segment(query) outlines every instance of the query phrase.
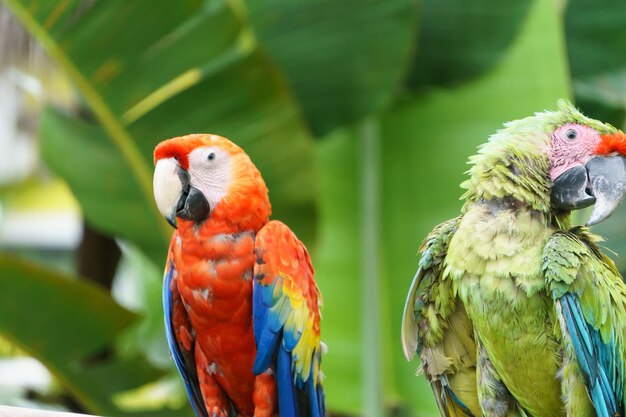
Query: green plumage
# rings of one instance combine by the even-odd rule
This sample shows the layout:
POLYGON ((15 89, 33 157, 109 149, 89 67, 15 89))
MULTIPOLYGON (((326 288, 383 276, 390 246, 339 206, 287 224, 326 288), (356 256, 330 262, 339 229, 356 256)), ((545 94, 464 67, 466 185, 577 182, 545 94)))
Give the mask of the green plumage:
POLYGON ((601 134, 616 132, 613 127, 585 117, 565 101, 561 101, 557 112, 546 112, 507 124, 471 158, 470 178, 463 183, 465 204, 459 217, 439 225, 428 236, 422 248, 422 257, 407 300, 402 329, 403 348, 408 359, 416 353, 420 356, 425 376, 430 379, 442 416, 462 416, 595 417, 596 413, 589 394, 592 384, 581 370, 579 353, 572 342, 575 338, 561 308, 562 299, 580 306, 584 320, 583 333, 590 332, 602 352, 611 352, 606 360, 615 380, 623 379, 626 356, 624 341, 626 321, 626 287, 611 261, 600 253, 594 242, 598 240, 581 228, 570 228, 569 212, 553 211, 550 198, 551 187, 549 151, 552 131, 563 124, 575 123, 591 127, 601 134))

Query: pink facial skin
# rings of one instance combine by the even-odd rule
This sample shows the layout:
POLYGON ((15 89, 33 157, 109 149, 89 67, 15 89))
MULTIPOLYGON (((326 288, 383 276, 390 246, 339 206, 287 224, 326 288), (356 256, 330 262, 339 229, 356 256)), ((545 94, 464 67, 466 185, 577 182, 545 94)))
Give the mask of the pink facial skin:
POLYGON ((570 123, 559 127, 552 135, 552 145, 549 157, 551 165, 550 176, 553 181, 564 172, 578 165, 584 165, 594 156, 594 152, 601 139, 599 133, 592 128, 578 124, 570 123))

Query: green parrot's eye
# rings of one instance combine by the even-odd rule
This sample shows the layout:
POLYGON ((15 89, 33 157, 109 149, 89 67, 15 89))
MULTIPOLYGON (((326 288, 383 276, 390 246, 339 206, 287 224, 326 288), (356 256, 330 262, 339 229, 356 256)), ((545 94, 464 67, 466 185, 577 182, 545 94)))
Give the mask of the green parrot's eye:
POLYGON ((566 137, 571 140, 575 139, 577 136, 577 132, 573 129, 568 129, 566 132, 566 137))
POLYGON ((215 154, 216 153, 212 152, 208 154, 207 159, 210 161, 215 159, 215 154))

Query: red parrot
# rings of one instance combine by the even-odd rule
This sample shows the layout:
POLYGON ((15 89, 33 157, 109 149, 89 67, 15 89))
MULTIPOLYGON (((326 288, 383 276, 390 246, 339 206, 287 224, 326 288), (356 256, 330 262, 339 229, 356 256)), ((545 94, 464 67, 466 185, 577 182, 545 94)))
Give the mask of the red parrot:
POLYGON ((271 211, 267 188, 258 170, 244 151, 226 138, 207 134, 194 134, 162 141, 155 150, 154 196, 160 212, 176 230, 172 237, 165 269, 163 296, 167 340, 176 365, 184 380, 190 401, 198 417, 249 416, 320 417, 325 415, 321 367, 320 316, 321 296, 314 280, 314 271, 306 248, 284 223, 269 219, 271 211))

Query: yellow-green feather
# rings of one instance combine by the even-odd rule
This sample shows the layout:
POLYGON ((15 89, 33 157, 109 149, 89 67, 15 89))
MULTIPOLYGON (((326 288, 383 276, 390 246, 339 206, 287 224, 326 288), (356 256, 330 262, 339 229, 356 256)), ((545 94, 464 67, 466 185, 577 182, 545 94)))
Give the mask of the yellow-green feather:
POLYGON ((559 335, 554 332, 555 315, 552 300, 546 293, 542 267, 542 249, 554 230, 548 226, 546 218, 528 208, 493 205, 489 202, 481 202, 468 208, 449 246, 446 267, 456 286, 458 293, 494 367, 504 384, 513 396, 530 415, 537 417, 554 417, 562 415, 562 403, 560 397, 560 385, 556 376, 561 365, 559 335))
POLYGON ((602 134, 615 131, 613 127, 585 117, 567 102, 561 101, 557 112, 546 112, 509 123, 480 148, 478 154, 471 158, 470 179, 462 184, 466 191, 462 219, 449 245, 445 268, 454 282, 454 288, 458 293, 498 376, 525 412, 534 417, 561 417, 565 411, 561 396, 561 382, 557 377, 563 365, 562 351, 563 343, 552 296, 547 291, 542 266, 543 248, 554 232, 569 228, 569 213, 554 213, 550 205, 549 150, 552 132, 559 126, 566 123, 578 123, 591 126, 602 134))
POLYGON ((601 134, 615 132, 616 128, 584 116, 566 101, 559 101, 558 111, 538 113, 530 117, 508 123, 488 140, 470 160, 469 179, 463 183, 465 203, 460 217, 438 226, 428 237, 423 248, 424 253, 407 302, 403 324, 403 346, 407 355, 419 352, 443 415, 453 415, 457 411, 442 403, 442 384, 437 382, 442 375, 445 383, 455 381, 457 390, 469 388, 464 398, 473 415, 545 417, 591 417, 595 416, 572 350, 563 336, 552 291, 576 291, 586 313, 605 338, 619 326, 622 341, 626 319, 626 298, 623 283, 616 283, 617 273, 611 263, 597 251, 589 236, 584 247, 567 250, 554 260, 560 278, 549 279, 544 273, 544 248, 555 234, 570 229, 569 212, 553 212, 550 200, 549 152, 552 132, 560 125, 574 123, 590 126, 601 134), (588 256, 595 257, 598 266, 582 267, 588 256), (479 357, 475 343, 481 343, 485 354, 479 357), (579 271, 587 271, 589 279, 581 280, 579 271), (497 413, 487 410, 496 403, 497 413), (477 388, 481 394, 479 407, 477 388))
MULTIPOLYGON (((626 285, 612 261, 600 252, 595 243, 602 239, 587 232, 586 228, 575 228, 570 231, 555 233, 546 246, 544 256, 544 268, 549 289, 557 300, 567 293, 574 294, 579 302, 584 316, 593 329, 599 332, 602 341, 605 345, 614 347, 612 354, 616 357, 617 374, 622 380, 626 374, 624 367, 626 363, 626 285)), ((565 336, 565 350, 569 356, 576 357, 572 343, 565 336)), ((577 405, 581 402, 578 397, 569 395, 566 399, 577 405)), ((623 404, 626 399, 622 397, 617 400, 623 404)))
POLYGON ((409 360, 417 352, 421 361, 421 369, 430 382, 440 411, 443 416, 480 416, 481 412, 478 402, 476 383, 476 346, 474 341, 473 328, 463 307, 452 290, 450 280, 445 277, 442 268, 448 244, 457 227, 458 219, 453 219, 438 226, 428 236, 421 249, 422 257, 406 303, 402 328, 402 339, 404 351, 409 360), (463 404, 457 402, 453 395, 463 404))
POLYGON ((470 158, 470 178, 460 185, 467 190, 463 196, 466 200, 466 207, 481 199, 487 200, 510 197, 528 204, 533 209, 545 212, 551 212, 550 197, 549 159, 550 135, 558 126, 568 123, 577 123, 589 126, 601 133, 611 133, 617 131, 613 126, 588 118, 581 113, 570 103, 561 99, 558 104, 558 111, 548 111, 521 119, 506 123, 503 128, 489 138, 488 142, 480 146, 478 153, 470 158))

